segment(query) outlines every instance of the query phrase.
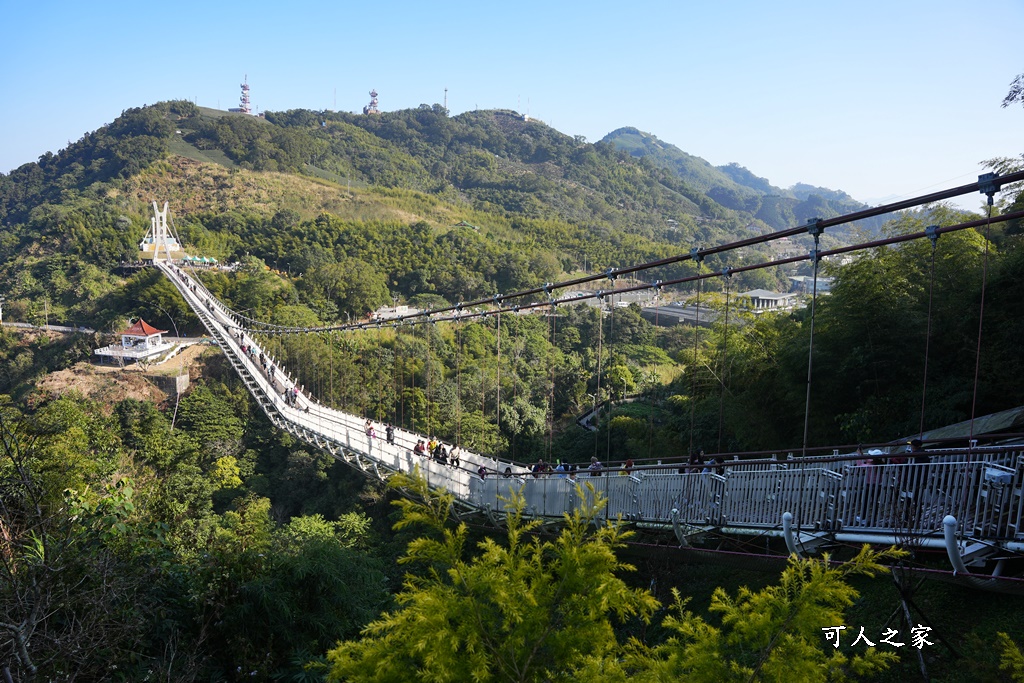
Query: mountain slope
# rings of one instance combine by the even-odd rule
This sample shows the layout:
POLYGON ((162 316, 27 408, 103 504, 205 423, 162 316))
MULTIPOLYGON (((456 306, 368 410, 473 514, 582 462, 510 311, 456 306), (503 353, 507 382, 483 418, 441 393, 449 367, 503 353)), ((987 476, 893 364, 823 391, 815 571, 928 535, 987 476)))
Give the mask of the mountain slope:
POLYGON ((625 127, 613 131, 604 137, 601 141, 627 152, 635 158, 649 158, 678 175, 683 181, 705 193, 712 199, 721 205, 734 210, 755 213, 758 207, 758 197, 763 193, 735 181, 730 176, 703 159, 686 153, 674 145, 661 141, 655 136, 631 127, 625 127))
MULTIPOLYGON (((594 146, 506 112, 477 112, 453 118, 429 108, 369 116, 294 111, 261 118, 199 109, 186 101, 126 110, 117 120, 61 150, 0 177, 0 296, 6 296, 10 319, 85 321, 100 329, 123 314, 144 312, 139 302, 171 303, 154 282, 122 277, 117 264, 135 259, 154 199, 171 202, 175 225, 191 252, 231 261, 257 257, 281 272, 300 273, 353 259, 366 265, 368 276, 402 297, 428 293, 456 301, 541 283, 577 271, 583 264, 602 269, 669 256, 699 240, 722 241, 745 233, 745 222, 663 169, 600 144, 594 146)), ((332 320, 341 309, 318 307, 316 314, 332 320)), ((280 291, 295 291, 300 279, 286 277, 280 291)), ((688 271, 681 264, 654 276, 667 277, 688 271)))
MULTIPOLYGON (((799 183, 788 189, 775 188, 767 179, 757 176, 746 168, 734 163, 716 168, 705 160, 686 153, 675 146, 634 128, 626 127, 610 133, 602 140, 638 158, 649 158, 664 168, 670 169, 688 184, 699 188, 718 204, 733 210, 745 213, 776 230, 792 227, 812 218, 829 218, 866 208, 864 204, 853 199, 845 192, 799 183)), ((877 233, 883 221, 876 219, 860 223, 856 226, 877 233)), ((849 232, 845 228, 838 233, 849 232)))

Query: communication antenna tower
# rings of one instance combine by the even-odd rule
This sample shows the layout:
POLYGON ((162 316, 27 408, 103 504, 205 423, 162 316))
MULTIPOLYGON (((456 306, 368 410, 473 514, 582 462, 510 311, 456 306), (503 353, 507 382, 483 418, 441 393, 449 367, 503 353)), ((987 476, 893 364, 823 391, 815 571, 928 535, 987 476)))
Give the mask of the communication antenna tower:
POLYGON ((379 114, 378 105, 378 92, 374 89, 369 92, 371 99, 369 104, 363 108, 363 114, 379 114))
MULTIPOLYGON (((240 106, 236 108, 229 108, 228 111, 235 113, 241 113, 249 115, 252 112, 250 100, 250 87, 247 82, 247 74, 244 80, 240 86, 241 90, 240 102, 240 106)), ((219 107, 219 99, 218 101, 218 109, 219 107)))
POLYGON ((247 83, 247 75, 246 73, 244 81, 241 85, 240 109, 241 113, 250 114, 251 112, 250 97, 250 87, 247 83))

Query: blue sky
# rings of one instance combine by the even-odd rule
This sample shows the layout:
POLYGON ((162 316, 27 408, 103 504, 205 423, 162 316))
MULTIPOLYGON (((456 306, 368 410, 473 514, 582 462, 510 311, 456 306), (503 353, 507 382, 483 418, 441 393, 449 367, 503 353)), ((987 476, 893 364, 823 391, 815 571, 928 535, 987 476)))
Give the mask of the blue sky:
POLYGON ((994 0, 981 6, 951 1, 769 2, 457 2, 201 2, 151 3, 0 0, 0 93, 0 172, 6 172, 113 120, 125 108, 181 97, 209 107, 236 107, 241 79, 247 74, 254 104, 262 110, 334 108, 360 110, 375 87, 384 111, 442 102, 446 86, 450 112, 499 107, 526 111, 563 132, 596 140, 618 127, 635 126, 717 165, 735 162, 785 188, 799 181, 844 190, 860 200, 910 196, 976 180, 982 159, 1024 153, 1024 108, 999 108, 1013 76, 1024 71, 1023 0, 994 0))

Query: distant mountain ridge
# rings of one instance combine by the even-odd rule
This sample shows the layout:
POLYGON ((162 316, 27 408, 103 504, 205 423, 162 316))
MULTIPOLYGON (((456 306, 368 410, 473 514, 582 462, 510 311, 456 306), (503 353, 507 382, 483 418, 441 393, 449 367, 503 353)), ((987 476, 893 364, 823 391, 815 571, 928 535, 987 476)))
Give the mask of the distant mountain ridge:
MULTIPOLYGON (((686 153, 674 145, 660 140, 655 136, 632 127, 623 127, 609 133, 601 141, 628 153, 633 157, 650 159, 660 166, 674 172, 686 183, 700 189, 718 204, 733 210, 748 214, 774 229, 783 229, 816 217, 828 218, 863 209, 867 206, 849 196, 846 192, 800 183, 786 189, 774 186, 765 178, 756 175, 748 169, 736 163, 715 167, 704 159, 686 153)), ((881 221, 865 221, 861 226, 875 232, 880 226, 881 221)))

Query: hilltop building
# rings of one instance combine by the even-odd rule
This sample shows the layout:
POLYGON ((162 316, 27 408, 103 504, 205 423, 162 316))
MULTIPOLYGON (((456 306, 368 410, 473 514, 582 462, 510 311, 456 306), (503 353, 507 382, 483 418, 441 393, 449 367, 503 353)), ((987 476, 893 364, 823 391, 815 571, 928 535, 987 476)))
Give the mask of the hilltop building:
POLYGON ((705 306, 685 305, 678 303, 665 306, 653 306, 643 308, 641 312, 643 317, 649 321, 661 327, 669 327, 682 324, 693 326, 710 327, 718 320, 720 313, 705 306))
MULTIPOLYGON (((790 276, 789 278, 792 283, 791 291, 797 293, 811 295, 814 290, 814 278, 810 276, 790 276)), ((817 293, 821 294, 830 292, 835 278, 824 276, 819 276, 816 284, 817 293)))
POLYGON ((800 296, 795 293, 782 293, 774 292, 762 289, 755 289, 738 294, 738 297, 749 300, 749 305, 756 314, 772 311, 790 310, 794 308, 800 296))
POLYGON ((396 305, 392 307, 382 306, 371 315, 371 319, 376 321, 391 320, 401 317, 422 313, 421 309, 414 308, 406 305, 396 305))

